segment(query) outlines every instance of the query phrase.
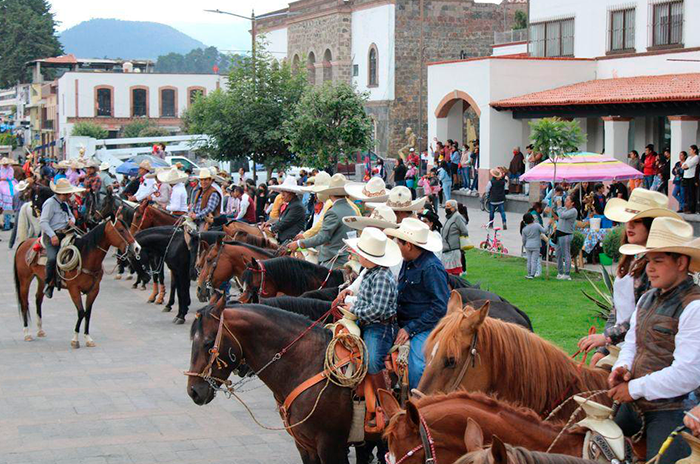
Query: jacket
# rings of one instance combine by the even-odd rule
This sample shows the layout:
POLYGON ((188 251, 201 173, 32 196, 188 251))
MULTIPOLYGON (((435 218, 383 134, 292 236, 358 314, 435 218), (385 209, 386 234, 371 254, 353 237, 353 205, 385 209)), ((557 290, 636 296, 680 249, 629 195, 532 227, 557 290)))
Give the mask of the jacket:
POLYGON ((539 250, 542 245, 542 241, 541 234, 546 233, 546 231, 543 226, 536 222, 534 222, 524 227, 521 233, 522 237, 523 245, 526 250, 539 250))
POLYGON ((441 231, 443 246, 443 252, 447 252, 461 249, 460 248, 460 236, 468 236, 467 223, 461 214, 455 211, 451 217, 447 220, 441 231))
POLYGON ((271 226, 272 232, 277 233, 279 242, 284 242, 292 239, 304 229, 305 221, 305 215, 303 206, 297 195, 288 204, 285 210, 281 214, 278 221, 271 226))
POLYGON ((434 329, 440 319, 446 314, 449 292, 447 274, 442 263, 434 254, 428 251, 424 251, 419 257, 412 261, 403 263, 399 276, 398 285, 397 315, 399 326, 407 331, 410 337, 434 329))
POLYGON ((505 187, 506 183, 504 179, 495 179, 495 178, 490 181, 491 184, 489 200, 490 203, 495 204, 501 203, 505 202, 506 197, 505 192, 505 187))
MULTIPOLYGON (((345 198, 336 200, 331 208, 327 210, 323 218, 321 229, 315 236, 308 239, 301 240, 299 245, 305 248, 315 247, 319 253, 318 259, 320 264, 324 265, 334 257, 344 245, 343 239, 348 238, 348 234, 352 229, 343 223, 342 218, 349 216, 357 216, 356 212, 345 198)), ((347 261, 348 257, 348 252, 342 252, 335 264, 335 267, 343 266, 347 261)))

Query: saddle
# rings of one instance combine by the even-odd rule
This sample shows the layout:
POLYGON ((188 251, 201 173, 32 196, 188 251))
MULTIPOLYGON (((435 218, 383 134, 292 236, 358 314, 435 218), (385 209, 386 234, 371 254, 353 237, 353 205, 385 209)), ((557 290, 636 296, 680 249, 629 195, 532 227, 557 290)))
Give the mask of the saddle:
MULTIPOLYGON (((27 252, 25 258, 26 263, 29 267, 34 264, 45 266, 47 261, 46 252, 46 247, 43 241, 44 234, 41 234, 41 236, 35 239, 33 244, 27 252)), ((70 232, 65 234, 59 245, 59 251, 64 248, 73 244, 75 238, 75 234, 70 232)))
POLYGON ((587 430, 584 440, 583 453, 583 458, 605 463, 618 462, 625 462, 632 463, 634 455, 630 440, 626 438, 618 425, 611 419, 612 409, 599 403, 588 401, 584 398, 577 395, 573 398, 582 408, 587 416, 575 425, 587 430))

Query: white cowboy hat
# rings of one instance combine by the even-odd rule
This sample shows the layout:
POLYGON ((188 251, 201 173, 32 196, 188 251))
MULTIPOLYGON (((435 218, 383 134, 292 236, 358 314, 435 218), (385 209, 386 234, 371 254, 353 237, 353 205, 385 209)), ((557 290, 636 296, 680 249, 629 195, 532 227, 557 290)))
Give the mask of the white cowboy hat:
POLYGON ((213 179, 213 177, 211 171, 207 168, 201 168, 196 178, 200 180, 207 179, 213 179))
POLYGON ((297 184, 297 179, 292 176, 286 176, 282 184, 270 186, 268 190, 284 192, 289 192, 297 194, 302 192, 302 188, 297 184))
POLYGON ((85 167, 88 168, 93 168, 96 170, 98 170, 100 168, 100 164, 98 160, 94 159, 90 159, 85 163, 85 167))
POLYGON ((403 220, 397 229, 386 229, 384 233, 388 236, 395 237, 419 247, 432 252, 436 252, 441 251, 443 246, 442 241, 437 235, 432 233, 427 224, 416 218, 409 217, 403 220))
POLYGON ((660 217, 653 220, 645 246, 630 244, 625 244, 620 247, 619 252, 625 255, 635 255, 650 252, 658 252, 677 253, 689 256, 691 260, 691 272, 696 272, 700 267, 700 240, 693 240, 693 227, 683 220, 670 217, 660 217))
POLYGON ((366 183, 360 183, 352 182, 345 185, 345 192, 350 196, 358 200, 365 202, 367 201, 380 202, 386 201, 389 197, 390 191, 386 189, 385 181, 379 177, 373 177, 366 183))
POLYGON ((60 178, 55 184, 52 180, 50 183, 50 187, 53 192, 59 194, 63 194, 78 193, 83 191, 86 189, 82 188, 73 186, 66 178, 60 178))
POLYGON ((150 172, 153 171, 150 161, 146 160, 143 160, 139 165, 139 169, 144 169, 150 172))
POLYGON ((8 165, 12 164, 12 160, 11 160, 7 157, 2 157, 4 158, 0 159, 0 165, 8 165))
POLYGON ((23 180, 19 182, 16 187, 16 190, 20 192, 24 191, 29 185, 29 184, 27 181, 23 180))
POLYGON ((404 186, 398 186, 392 189, 391 189, 386 203, 366 203, 367 207, 375 208, 381 204, 385 204, 395 211, 417 211, 422 210, 428 197, 423 197, 419 199, 412 200, 411 190, 404 186))
POLYGON ((109 163, 105 161, 99 165, 99 170, 101 171, 108 170, 110 167, 110 163, 109 163))
POLYGON ((327 185, 319 184, 315 184, 312 188, 312 192, 313 192, 330 196, 346 196, 345 186, 348 182, 346 177, 343 174, 337 173, 331 177, 327 185))
POLYGON ((612 221, 620 223, 625 223, 630 221, 648 217, 654 218, 659 217, 670 217, 681 219, 680 215, 668 209, 668 197, 662 193, 641 188, 635 188, 630 195, 629 200, 625 200, 618 198, 613 198, 608 201, 603 214, 612 221))
POLYGON ((168 168, 163 167, 159 167, 155 169, 155 171, 145 175, 144 177, 149 179, 153 179, 157 177, 158 174, 169 170, 168 168))
POLYGON ((169 169, 164 170, 156 174, 157 179, 162 183, 173 185, 178 183, 187 181, 189 176, 185 173, 179 170, 177 167, 174 166, 169 169))
POLYGON ((57 169, 66 169, 71 168, 71 164, 69 161, 65 160, 62 160, 56 165, 57 169))
POLYGON ((398 245, 388 238, 385 233, 378 229, 373 227, 367 227, 362 232, 360 238, 347 239, 343 239, 344 243, 354 252, 373 263, 379 266, 388 267, 392 267, 398 264, 403 260, 402 255, 398 245))
POLYGON ((362 230, 367 227, 373 227, 381 229, 394 228, 398 228, 397 217, 393 210, 384 204, 381 204, 374 208, 369 217, 357 216, 347 216, 343 218, 344 224, 353 229, 358 230, 362 230))
POLYGON ((307 182, 313 185, 309 185, 305 186, 300 189, 304 192, 313 192, 314 187, 326 186, 330 183, 331 175, 324 171, 320 171, 314 176, 307 179, 307 182))

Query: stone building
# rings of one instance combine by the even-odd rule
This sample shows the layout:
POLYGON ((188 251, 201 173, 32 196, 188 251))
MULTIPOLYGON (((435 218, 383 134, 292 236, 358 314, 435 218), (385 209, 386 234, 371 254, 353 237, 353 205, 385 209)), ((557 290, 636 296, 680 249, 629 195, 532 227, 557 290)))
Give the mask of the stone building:
POLYGON ((420 147, 425 150, 427 143, 427 63, 434 61, 456 60, 491 55, 495 32, 511 29, 515 10, 527 10, 522 1, 504 0, 502 4, 478 3, 472 0, 298 0, 279 12, 285 14, 257 20, 257 32, 266 34, 270 51, 284 52, 295 68, 307 73, 310 82, 316 85, 329 81, 353 83, 359 91, 370 93, 366 109, 375 123, 375 152, 383 156, 397 156, 398 149, 406 143, 404 132, 410 126, 420 138, 420 147), (421 41, 423 45, 423 60, 421 64, 421 41), (421 4, 423 11, 421 40, 421 4), (419 123, 422 105, 422 128, 419 123))

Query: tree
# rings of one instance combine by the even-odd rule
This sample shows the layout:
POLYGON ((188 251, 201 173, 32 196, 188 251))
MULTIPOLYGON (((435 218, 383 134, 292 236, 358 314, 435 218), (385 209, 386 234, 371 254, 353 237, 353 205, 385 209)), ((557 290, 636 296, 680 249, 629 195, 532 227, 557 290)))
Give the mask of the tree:
POLYGON ((99 140, 106 139, 109 134, 107 130, 96 124, 91 122, 77 122, 73 127, 71 134, 73 136, 85 136, 94 138, 99 140))
POLYGON ((11 146, 13 150, 14 149, 18 147, 18 142, 17 137, 8 132, 9 133, 1 133, 0 136, 0 146, 11 146))
POLYGON ((131 122, 123 127, 121 137, 124 138, 135 138, 142 137, 141 133, 145 130, 156 126, 156 124, 149 119, 143 118, 145 119, 138 119, 131 122))
POLYGON ((513 29, 516 30, 526 29, 528 26, 528 22, 527 13, 521 10, 517 10, 514 15, 514 20, 513 29))
POLYGON ((0 0, 0 64, 0 88, 10 87, 20 82, 28 82, 31 76, 31 70, 25 66, 28 61, 48 57, 57 56, 63 53, 62 47, 56 35, 56 25, 47 0, 0 0))
POLYGON ((214 68, 218 68, 220 74, 229 72, 230 68, 237 65, 242 58, 237 54, 231 55, 219 52, 217 48, 212 46, 212 47, 193 49, 185 55, 173 52, 166 55, 159 56, 156 65, 156 71, 166 73, 212 73, 214 68))
POLYGON ((154 125, 145 128, 139 132, 139 137, 163 137, 171 135, 169 131, 165 128, 158 126, 154 125))
POLYGON ((367 93, 359 93, 351 85, 343 83, 335 84, 328 82, 320 87, 309 88, 295 108, 293 117, 285 123, 286 138, 291 150, 298 155, 303 165, 316 168, 335 167, 340 159, 345 161, 349 155, 359 151, 367 150, 371 146, 373 129, 371 120, 364 110, 364 105, 368 97, 367 93))

